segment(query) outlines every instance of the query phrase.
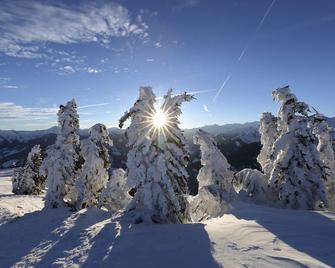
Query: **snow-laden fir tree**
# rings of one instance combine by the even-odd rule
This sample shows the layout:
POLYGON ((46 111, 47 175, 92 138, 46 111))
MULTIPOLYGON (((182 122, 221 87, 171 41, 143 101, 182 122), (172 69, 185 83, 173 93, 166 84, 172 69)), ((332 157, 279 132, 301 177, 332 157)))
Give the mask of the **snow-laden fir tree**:
POLYGON ((244 169, 234 175, 234 184, 238 192, 239 199, 240 199, 257 203, 268 203, 272 200, 270 194, 268 186, 268 178, 263 173, 258 170, 254 169, 244 169))
POLYGON ((124 209, 129 203, 132 197, 128 193, 130 189, 127 183, 126 173, 122 168, 112 170, 110 178, 106 185, 102 191, 99 200, 99 206, 104 207, 111 211, 124 209))
POLYGON ((272 166, 273 160, 271 156, 272 151, 272 147, 277 138, 278 138, 277 119, 275 116, 270 113, 264 113, 261 115, 260 122, 260 126, 259 131, 261 135, 261 140, 262 148, 260 153, 257 158, 258 163, 260 164, 264 173, 267 177, 269 177, 272 169, 272 166))
POLYGON ((334 129, 330 127, 327 121, 326 117, 319 113, 317 113, 311 117, 311 125, 313 132, 317 138, 318 142, 317 148, 320 153, 320 157, 323 163, 326 170, 326 175, 327 179, 326 184, 326 188, 328 203, 328 208, 333 211, 335 210, 335 158, 333 148, 333 135, 334 129))
POLYGON ((108 170, 110 166, 109 153, 109 147, 113 144, 106 126, 102 124, 96 124, 89 129, 89 138, 81 142, 81 149, 80 153, 84 163, 79 173, 77 184, 78 196, 77 209, 80 209, 98 205, 100 193, 106 185, 109 178, 108 170))
POLYGON ((75 203, 77 198, 75 186, 75 178, 77 177, 77 173, 80 166, 79 162, 80 158, 78 153, 79 149, 79 117, 77 111, 77 106, 75 100, 73 99, 66 104, 65 106, 61 105, 58 112, 58 123, 60 128, 54 145, 52 145, 47 148, 46 155, 41 167, 41 172, 47 176, 47 192, 45 200, 45 206, 51 208, 66 206, 73 206, 75 203))
POLYGON ((13 193, 18 194, 25 194, 29 195, 42 193, 45 180, 45 177, 41 175, 39 171, 42 161, 41 149, 39 145, 35 145, 31 150, 28 155, 25 166, 14 172, 15 174, 13 177, 13 193))
POLYGON ((236 195, 232 182, 233 180, 233 173, 230 168, 230 165, 224 155, 220 151, 217 146, 217 144, 213 137, 208 133, 202 130, 198 130, 194 135, 193 139, 194 143, 200 145, 201 155, 201 161, 202 167, 199 172, 197 178, 199 185, 198 195, 192 198, 190 206, 192 221, 199 221, 218 216, 222 216, 225 211, 227 211, 230 202, 235 199, 236 195))
POLYGON ((326 174, 316 146, 316 139, 308 125, 308 118, 307 116, 308 108, 307 104, 298 101, 296 97, 288 87, 280 88, 273 91, 273 97, 280 102, 281 106, 279 112, 280 135, 274 144, 272 155, 274 158, 273 168, 271 174, 269 184, 273 192, 276 201, 285 207, 297 209, 316 209, 321 208, 327 204, 324 181, 326 180, 326 174))
POLYGON ((185 137, 183 132, 179 126, 180 124, 179 117, 182 113, 181 106, 184 102, 189 102, 194 99, 193 95, 185 93, 174 95, 172 93, 172 89, 170 89, 164 97, 164 101, 161 107, 161 112, 166 116, 165 125, 163 126, 161 131, 164 137, 163 142, 164 157, 166 162, 167 174, 173 186, 173 189, 177 197, 180 208, 178 219, 182 222, 186 222, 190 220, 189 215, 189 211, 187 198, 188 190, 188 173, 186 169, 190 159, 185 137))
POLYGON ((135 187, 136 191, 135 195, 127 209, 134 217, 136 222, 143 222, 141 221, 160 223, 179 223, 183 221, 184 217, 181 213, 181 208, 177 194, 174 190, 171 178, 168 174, 167 164, 163 149, 159 146, 156 132, 158 127, 154 124, 156 113, 154 106, 155 100, 155 96, 150 87, 140 87, 140 96, 133 106, 120 120, 120 127, 122 127, 125 121, 130 118, 131 122, 126 132, 128 139, 128 146, 130 146, 127 163, 128 171, 128 184, 135 187))

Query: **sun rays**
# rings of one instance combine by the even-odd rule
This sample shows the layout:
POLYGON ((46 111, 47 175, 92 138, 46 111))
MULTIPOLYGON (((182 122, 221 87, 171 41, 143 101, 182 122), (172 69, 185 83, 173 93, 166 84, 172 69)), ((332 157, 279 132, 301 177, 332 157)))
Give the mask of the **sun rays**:
POLYGON ((167 122, 167 116, 165 112, 161 109, 157 109, 155 113, 152 115, 152 119, 154 127, 159 129, 164 128, 164 127, 167 122))
POLYGON ((147 111, 141 111, 145 112, 143 118, 144 119, 141 123, 141 129, 146 130, 146 134, 141 138, 149 137, 157 140, 159 145, 161 145, 169 139, 176 139, 173 133, 174 122, 176 118, 175 117, 171 107, 164 103, 162 106, 155 108, 150 107, 147 111))

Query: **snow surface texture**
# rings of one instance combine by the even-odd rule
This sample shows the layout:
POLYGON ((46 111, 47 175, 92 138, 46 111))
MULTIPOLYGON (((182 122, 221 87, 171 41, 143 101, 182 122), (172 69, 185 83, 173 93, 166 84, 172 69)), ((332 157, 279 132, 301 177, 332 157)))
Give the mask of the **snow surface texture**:
POLYGON ((73 213, 67 208, 42 210, 43 203, 40 197, 33 199, 29 196, 9 195, 8 191, 11 187, 10 171, 0 171, 0 219, 10 210, 11 215, 22 216, 16 220, 12 218, 10 223, 0 225, 0 267, 105 267, 121 268, 126 267, 141 268, 172 267, 179 268, 243 267, 334 267, 335 263, 334 241, 335 233, 335 214, 323 212, 287 210, 271 208, 242 203, 234 203, 231 212, 220 218, 213 219, 200 224, 166 225, 130 225, 127 219, 120 219, 117 214, 111 216, 110 212, 93 208, 73 213))

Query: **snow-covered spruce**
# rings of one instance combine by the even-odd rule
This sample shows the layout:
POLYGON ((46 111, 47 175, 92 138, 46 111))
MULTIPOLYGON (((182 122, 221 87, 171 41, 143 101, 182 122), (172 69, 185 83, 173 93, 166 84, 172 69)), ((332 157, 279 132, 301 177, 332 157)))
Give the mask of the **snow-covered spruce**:
POLYGON ((65 106, 61 105, 58 114, 58 122, 60 129, 55 144, 48 147, 46 152, 46 156, 41 167, 41 171, 47 178, 47 192, 45 202, 45 206, 51 208, 66 206, 73 206, 77 199, 75 187, 75 179, 77 176, 77 172, 80 167, 79 160, 80 160, 78 152, 79 150, 79 117, 77 111, 77 106, 74 99, 68 102, 65 106))
POLYGON ((269 183, 277 202, 283 206, 288 208, 301 209, 319 209, 324 207, 327 203, 325 188, 326 173, 318 151, 316 145, 316 139, 308 125, 308 119, 307 114, 308 108, 307 104, 298 101, 295 95, 290 90, 288 86, 283 88, 279 88, 273 91, 273 97, 281 103, 280 112, 279 110, 280 135, 274 144, 272 154, 274 161, 269 183))
POLYGON ((101 192, 106 185, 109 178, 108 170, 110 166, 109 153, 109 147, 113 144, 105 125, 101 124, 97 124, 89 129, 89 138, 81 142, 81 149, 80 153, 84 163, 79 173, 77 182, 78 200, 76 206, 78 210, 86 207, 97 206, 99 201, 99 197, 101 192))
POLYGON ((14 172, 13 181, 13 193, 18 194, 24 194, 28 195, 37 194, 35 195, 42 193, 43 188, 45 180, 45 177, 40 174, 39 170, 42 162, 41 149, 39 145, 35 145, 29 153, 24 167, 20 168, 14 172))
POLYGON ((200 170, 197 177, 199 184, 199 188, 198 195, 190 198, 190 210, 192 221, 196 222, 214 217, 222 216, 224 212, 226 212, 229 207, 229 203, 237 196, 232 184, 233 178, 233 173, 230 168, 230 165, 224 155, 220 152, 214 139, 210 134, 202 130, 198 130, 193 136, 194 143, 200 145, 201 155, 201 163, 203 167, 200 170))
POLYGON ((181 105, 185 102, 189 102, 194 99, 193 95, 185 93, 177 95, 172 95, 172 89, 170 89, 164 97, 164 102, 160 109, 166 116, 167 121, 163 130, 164 142, 163 146, 158 146, 163 147, 166 166, 166 173, 173 186, 173 190, 178 200, 179 207, 178 217, 181 222, 186 222, 190 220, 190 217, 187 198, 188 190, 188 184, 187 180, 189 176, 186 170, 186 168, 189 162, 190 158, 185 136, 179 126, 179 116, 182 114, 181 109, 181 105))
POLYGON ((326 169, 326 175, 327 179, 326 184, 326 188, 328 203, 328 208, 333 211, 335 210, 335 158, 333 148, 333 139, 332 135, 334 131, 334 129, 330 127, 327 121, 326 117, 319 113, 317 113, 311 117, 311 126, 315 135, 318 140, 318 144, 317 148, 320 153, 320 157, 326 169))
POLYGON ((250 201, 255 203, 264 204, 271 202, 270 192, 268 186, 268 179, 263 173, 258 170, 254 169, 244 169, 234 175, 234 184, 237 188, 239 199, 246 201, 250 201))
POLYGON ((272 147, 274 143, 278 137, 279 136, 278 131, 277 121, 277 117, 276 117, 270 113, 264 113, 261 115, 260 122, 260 126, 259 131, 261 135, 261 140, 262 148, 260 153, 257 158, 258 163, 260 164, 264 173, 267 177, 269 177, 272 169, 273 160, 271 156, 272 151, 272 147))
POLYGON ((104 207, 112 211, 116 210, 120 210, 126 208, 130 201, 132 197, 128 194, 129 188, 127 182, 126 173, 122 168, 112 170, 110 178, 105 187, 102 191, 99 200, 99 206, 104 207))
POLYGON ((135 103, 133 107, 120 119, 120 128, 127 119, 131 118, 131 122, 126 132, 128 139, 128 145, 130 148, 127 161, 128 173, 128 184, 136 189, 135 195, 127 209, 131 214, 136 222, 173 223, 178 223, 182 222, 184 217, 181 213, 181 207, 173 187, 171 180, 167 173, 166 159, 162 150, 157 143, 157 139, 152 138, 155 136, 153 129, 155 129, 152 123, 155 112, 154 105, 155 101, 155 97, 151 87, 141 87, 139 99, 135 103))

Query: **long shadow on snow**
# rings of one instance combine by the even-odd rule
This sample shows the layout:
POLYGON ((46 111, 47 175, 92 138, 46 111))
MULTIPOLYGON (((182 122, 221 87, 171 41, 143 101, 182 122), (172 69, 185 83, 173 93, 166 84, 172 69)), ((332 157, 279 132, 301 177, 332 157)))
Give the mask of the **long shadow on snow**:
POLYGON ((51 267, 57 259, 57 263, 62 263, 62 259, 67 266, 70 263, 82 265, 83 260, 91 249, 91 245, 92 235, 100 231, 95 224, 96 224, 110 218, 110 213, 96 208, 89 208, 91 209, 84 210, 74 213, 67 218, 65 222, 54 231, 57 235, 56 240, 54 244, 34 267, 51 267))
POLYGON ((58 210, 40 211, 34 212, 25 214, 25 215, 1 226, 0 227, 0 267, 9 267, 16 264, 18 262, 24 257, 28 255, 34 248, 39 246, 40 244, 53 238, 52 231, 62 225, 63 221, 72 213, 65 209, 56 209, 58 210))
POLYGON ((335 238, 335 221, 315 211, 308 211, 281 209, 277 209, 263 206, 252 205, 244 203, 236 203, 230 213, 240 219, 249 220, 254 220, 272 233, 285 243, 297 250, 303 252, 312 257, 332 267, 335 267, 334 236, 335 238))
POLYGON ((0 249, 0 267, 9 267, 13 265, 23 266, 44 267, 50 267, 58 259, 72 258, 73 263, 80 263, 81 249, 85 254, 89 248, 85 247, 86 229, 100 221, 109 218, 111 214, 95 209, 73 213, 67 208, 61 208, 59 209, 47 209, 40 211, 26 214, 22 217, 14 220, 13 222, 5 224, 0 227, 0 236, 1 240, 0 249))
POLYGON ((83 267, 111 267, 115 268, 130 267, 142 268, 155 267, 165 268, 176 267, 190 267, 194 268, 201 267, 215 268, 220 267, 213 258, 211 242, 205 229, 203 224, 177 224, 163 225, 155 224, 151 225, 141 224, 131 226, 122 220, 119 222, 112 222, 106 225, 94 239, 93 244, 88 257, 83 267))

